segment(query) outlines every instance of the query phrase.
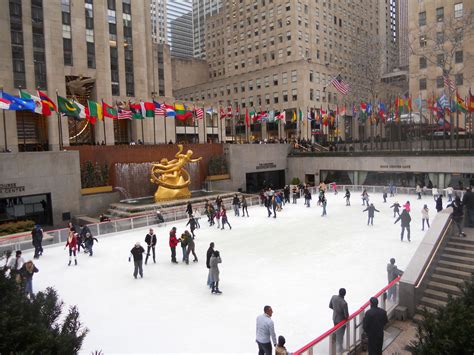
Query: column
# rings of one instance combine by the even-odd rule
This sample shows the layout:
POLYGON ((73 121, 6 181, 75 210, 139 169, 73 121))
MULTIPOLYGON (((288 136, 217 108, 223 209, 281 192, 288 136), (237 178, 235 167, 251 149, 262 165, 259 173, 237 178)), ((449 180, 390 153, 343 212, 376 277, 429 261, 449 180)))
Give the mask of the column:
POLYGON ((261 125, 261 139, 264 140, 268 138, 267 131, 267 122, 262 122, 261 125))

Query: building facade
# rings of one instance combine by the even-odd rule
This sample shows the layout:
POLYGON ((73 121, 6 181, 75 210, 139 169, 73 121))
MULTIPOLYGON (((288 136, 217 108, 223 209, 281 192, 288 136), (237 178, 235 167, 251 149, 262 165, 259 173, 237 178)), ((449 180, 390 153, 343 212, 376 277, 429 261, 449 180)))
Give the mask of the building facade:
POLYGON ((207 17, 215 15, 219 12, 222 5, 222 0, 193 0, 193 25, 194 57, 204 59, 206 58, 205 49, 205 32, 206 28, 205 26, 207 17))
POLYGON ((407 69, 409 62, 409 36, 408 29, 409 31, 408 18, 408 0, 399 0, 398 4, 399 40, 399 67, 403 69, 407 69))

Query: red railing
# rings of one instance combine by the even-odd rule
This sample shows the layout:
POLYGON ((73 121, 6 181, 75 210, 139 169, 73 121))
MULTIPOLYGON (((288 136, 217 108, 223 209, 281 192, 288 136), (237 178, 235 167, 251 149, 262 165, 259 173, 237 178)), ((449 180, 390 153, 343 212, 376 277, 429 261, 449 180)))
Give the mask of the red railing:
MULTIPOLYGON (((337 330, 343 326, 347 324, 353 319, 355 318, 361 313, 370 305, 370 301, 365 302, 358 310, 351 314, 347 320, 344 320, 337 324, 333 327, 325 332, 309 343, 298 350, 294 352, 294 355, 299 355, 309 350, 313 347, 332 334, 337 330)), ((378 298, 397 283, 400 281, 401 276, 399 276, 396 278, 386 286, 375 294, 376 295, 372 296, 378 298)))

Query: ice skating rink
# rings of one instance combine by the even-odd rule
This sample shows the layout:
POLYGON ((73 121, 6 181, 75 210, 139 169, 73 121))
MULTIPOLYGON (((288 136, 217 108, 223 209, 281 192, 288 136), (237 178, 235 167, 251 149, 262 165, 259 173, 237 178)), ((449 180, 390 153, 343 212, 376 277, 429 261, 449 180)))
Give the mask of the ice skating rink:
MULTIPOLYGON (((101 237, 95 245, 93 258, 81 253, 78 258, 79 266, 67 266, 68 256, 62 245, 45 249, 44 255, 36 264, 40 271, 34 276, 33 287, 35 292, 50 286, 55 287, 66 305, 78 305, 81 320, 90 330, 83 345, 83 354, 89 354, 95 350, 102 350, 104 354, 177 353, 256 353, 255 332, 255 320, 266 304, 271 305, 274 311, 273 318, 277 335, 285 335, 288 350, 293 352, 332 326, 332 313, 328 306, 329 300, 342 286, 347 289, 346 299, 351 313, 357 309, 375 293, 387 284, 386 266, 391 257, 395 257, 399 268, 404 270, 425 233, 421 231, 421 209, 425 202, 430 209, 430 221, 435 215, 434 202, 430 195, 419 201, 416 196, 396 195, 384 203, 381 194, 371 194, 370 198, 380 212, 375 214, 374 226, 367 227, 367 212, 362 213, 360 193, 353 193, 350 207, 346 207, 342 192, 335 196, 328 192, 327 217, 321 217, 322 208, 315 205, 317 196, 313 196, 311 208, 306 208, 301 198, 296 205, 286 205, 276 218, 268 218, 266 209, 258 206, 249 208, 250 218, 235 217, 230 207, 227 214, 233 230, 221 230, 207 225, 205 217, 201 219, 201 229, 196 231, 196 250, 200 262, 171 264, 168 243, 168 232, 173 226, 177 227, 179 237, 185 228, 185 221, 167 223, 164 227, 154 228, 158 238, 157 249, 157 263, 144 266, 144 278, 135 280, 132 275, 133 263, 128 262, 129 251, 138 240, 146 249, 144 241, 147 228, 101 237), (208 270, 205 265, 206 251, 211 241, 215 242, 223 261, 220 265, 222 295, 212 295, 206 285, 208 270), (394 225, 393 211, 388 207, 397 200, 402 206, 408 199, 412 206, 411 243, 400 241, 400 222, 394 225)), ((25 261, 32 257, 32 251, 24 253, 25 261)), ((181 262, 181 250, 178 245, 177 256, 181 262)))

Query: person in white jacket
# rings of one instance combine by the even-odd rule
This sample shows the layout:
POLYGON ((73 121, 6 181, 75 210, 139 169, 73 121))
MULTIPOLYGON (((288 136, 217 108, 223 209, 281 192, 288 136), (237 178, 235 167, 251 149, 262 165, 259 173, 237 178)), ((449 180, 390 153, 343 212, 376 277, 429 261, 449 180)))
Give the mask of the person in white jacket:
POLYGON ((436 201, 439 195, 439 194, 438 190, 436 186, 435 185, 432 189, 432 195, 434 199, 434 201, 436 201))
POLYGON ((449 186, 445 189, 448 200, 448 202, 452 202, 453 193, 454 191, 453 187, 451 185, 449 186))
POLYGON ((430 228, 429 219, 429 210, 426 203, 421 211, 422 217, 422 231, 424 231, 424 226, 426 221, 426 223, 428 228, 430 228))

